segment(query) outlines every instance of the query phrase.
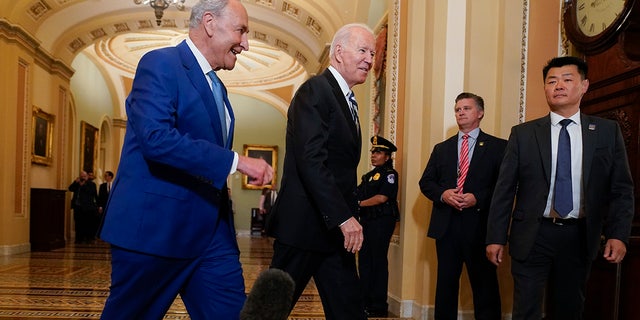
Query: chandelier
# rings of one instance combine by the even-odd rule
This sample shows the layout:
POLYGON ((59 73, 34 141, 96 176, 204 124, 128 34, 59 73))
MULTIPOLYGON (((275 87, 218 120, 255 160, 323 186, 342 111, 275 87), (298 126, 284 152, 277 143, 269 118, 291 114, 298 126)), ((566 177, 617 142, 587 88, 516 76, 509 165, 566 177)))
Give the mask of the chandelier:
POLYGON ((185 0, 134 0, 134 3, 138 5, 143 3, 144 5, 149 4, 151 8, 153 8, 155 13, 157 25, 160 26, 164 11, 166 9, 172 4, 176 6, 177 9, 181 11, 185 9, 185 5, 184 4, 185 0))

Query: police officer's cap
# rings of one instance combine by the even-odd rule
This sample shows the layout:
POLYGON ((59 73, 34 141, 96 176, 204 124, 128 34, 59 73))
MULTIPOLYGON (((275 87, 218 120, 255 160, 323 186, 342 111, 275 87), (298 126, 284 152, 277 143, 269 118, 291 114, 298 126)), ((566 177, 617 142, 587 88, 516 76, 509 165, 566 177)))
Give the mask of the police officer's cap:
POLYGON ((397 147, 392 143, 386 139, 380 136, 376 135, 372 137, 371 136, 371 141, 372 145, 371 152, 376 151, 385 151, 390 153, 393 152, 397 151, 397 147))

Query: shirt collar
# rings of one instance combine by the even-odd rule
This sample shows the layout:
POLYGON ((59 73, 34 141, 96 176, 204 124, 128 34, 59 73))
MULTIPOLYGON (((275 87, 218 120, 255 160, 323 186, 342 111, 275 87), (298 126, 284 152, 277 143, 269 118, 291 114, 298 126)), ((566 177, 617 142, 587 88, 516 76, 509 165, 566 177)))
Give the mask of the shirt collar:
MULTIPOLYGON (((566 118, 556 113, 551 111, 550 114, 550 120, 552 125, 556 126, 560 126, 559 122, 564 119, 566 118)), ((579 111, 574 114, 568 118, 578 125, 582 124, 581 123, 580 118, 580 111, 579 111)))
POLYGON ((189 37, 186 37, 186 42, 189 48, 194 55, 200 67, 205 75, 209 73, 209 72, 213 70, 211 66, 208 62, 204 56, 189 37))
MULTIPOLYGON (((468 133, 470 138, 477 140, 477 139, 479 135, 480 129, 479 127, 474 129, 469 132, 468 133)), ((458 139, 462 139, 465 133, 459 131, 458 135, 458 139)))
POLYGON ((351 90, 348 85, 346 81, 338 71, 334 67, 330 65, 328 68, 329 70, 337 81, 345 97, 348 95, 351 90))

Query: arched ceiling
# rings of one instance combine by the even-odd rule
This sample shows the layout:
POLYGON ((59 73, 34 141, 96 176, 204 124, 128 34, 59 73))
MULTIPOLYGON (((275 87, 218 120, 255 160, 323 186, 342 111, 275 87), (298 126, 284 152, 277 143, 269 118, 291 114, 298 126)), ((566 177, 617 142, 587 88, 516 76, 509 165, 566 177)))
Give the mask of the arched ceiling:
MULTIPOLYGON (((139 58, 148 51, 159 47, 175 45, 187 36, 190 9, 198 0, 185 0, 186 10, 180 11, 173 5, 164 11, 160 26, 157 26, 153 9, 147 5, 135 4, 133 0, 13 0, 0 2, 0 18, 10 25, 19 27, 39 41, 39 48, 69 66, 78 54, 87 54, 110 77, 113 83, 119 83, 118 77, 132 77, 139 58)), ((328 49, 333 34, 342 24, 366 19, 372 6, 384 6, 385 0, 241 0, 249 13, 249 28, 250 50, 241 54, 235 69, 221 75, 231 92, 239 93, 257 97, 270 103, 281 104, 289 102, 287 96, 310 74, 316 73, 328 65, 328 49)))

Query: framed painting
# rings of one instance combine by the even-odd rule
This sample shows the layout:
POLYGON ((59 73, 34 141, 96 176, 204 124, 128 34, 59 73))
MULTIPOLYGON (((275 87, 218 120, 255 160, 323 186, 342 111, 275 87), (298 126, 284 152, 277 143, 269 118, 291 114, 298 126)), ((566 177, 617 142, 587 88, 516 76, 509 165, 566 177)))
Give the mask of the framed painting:
POLYGON ((95 166, 97 155, 98 129, 84 121, 81 121, 81 135, 80 158, 81 170, 87 172, 95 172, 95 166))
POLYGON ((277 157, 278 145, 252 145, 244 144, 244 156, 260 159, 264 159, 267 163, 273 167, 274 173, 272 181, 266 184, 261 186, 253 184, 251 180, 254 180, 246 175, 243 175, 242 186, 245 189, 256 189, 260 190, 266 187, 270 188, 273 184, 273 181, 276 181, 277 157))
POLYGON ((52 164, 52 141, 53 137, 54 115, 49 114, 34 106, 33 109, 33 117, 32 121, 33 137, 32 162, 36 164, 44 165, 48 166, 52 164))

